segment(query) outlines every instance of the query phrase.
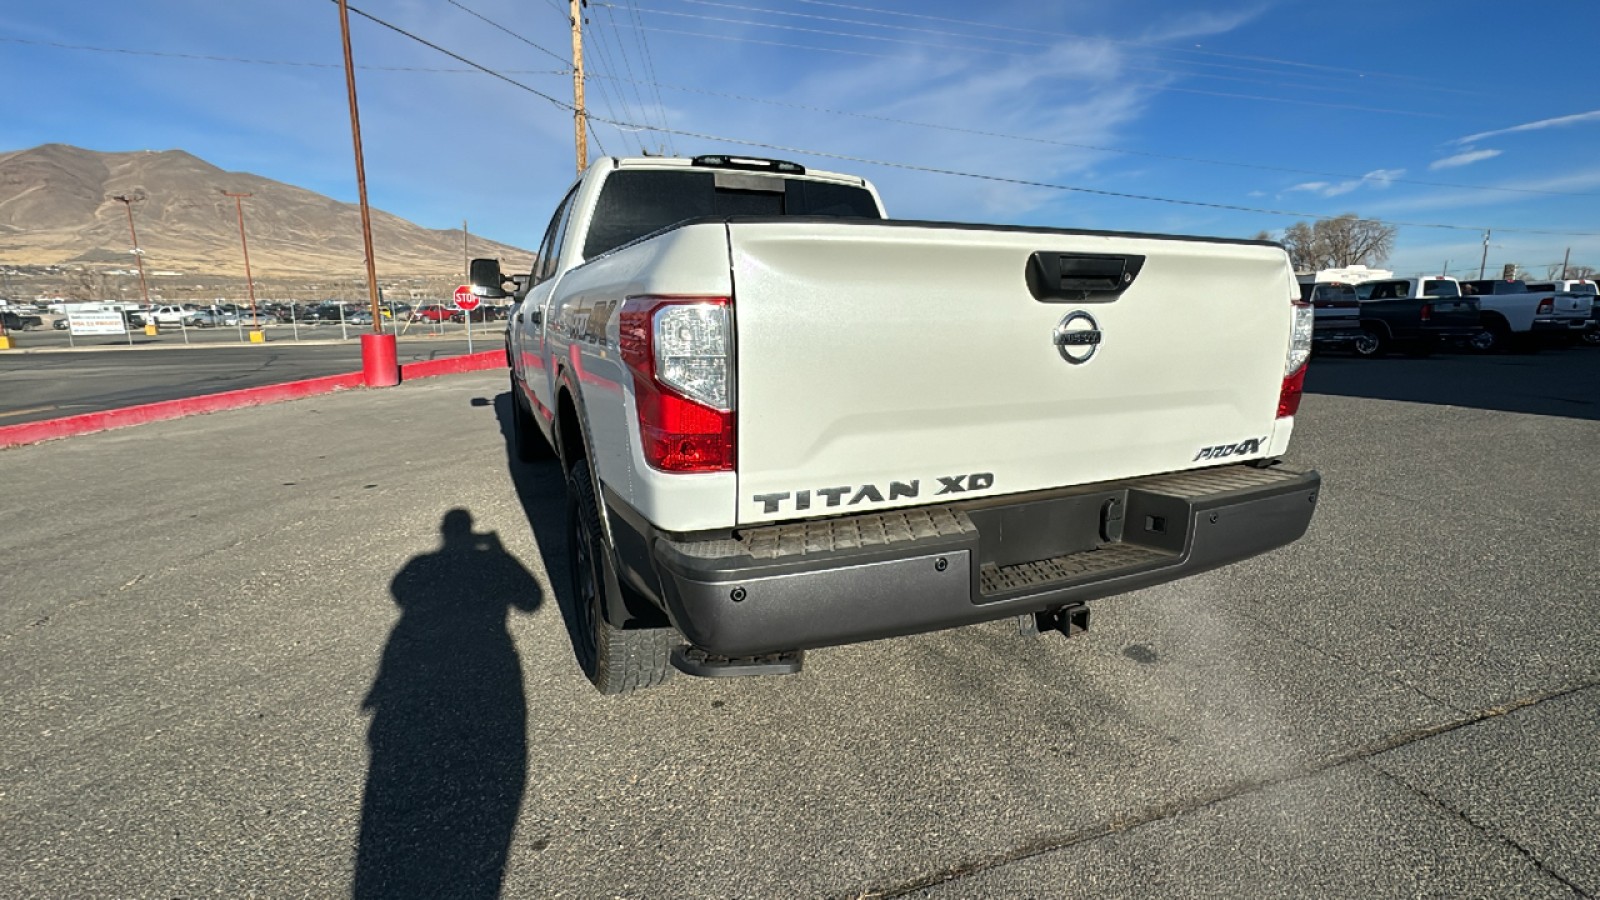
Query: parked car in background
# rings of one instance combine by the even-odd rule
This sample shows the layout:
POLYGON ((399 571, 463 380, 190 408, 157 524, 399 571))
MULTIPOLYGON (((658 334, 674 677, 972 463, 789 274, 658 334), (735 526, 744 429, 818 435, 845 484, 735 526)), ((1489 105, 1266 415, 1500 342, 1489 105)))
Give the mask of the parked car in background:
POLYGON ((153 321, 158 325, 171 326, 195 326, 199 324, 198 310, 179 305, 169 304, 154 307, 146 316, 146 320, 153 321))
POLYGON ((36 315, 21 313, 10 310, 0 311, 0 322, 3 322, 4 328, 9 331, 24 331, 40 327, 42 323, 41 318, 36 315))
POLYGON ((1477 300, 1462 297, 1459 283, 1453 278, 1439 276, 1418 278, 1389 278, 1363 282, 1354 288, 1361 301, 1362 327, 1377 340, 1377 345, 1367 355, 1380 355, 1393 349, 1402 349, 1414 355, 1427 355, 1446 343, 1465 343, 1478 349, 1490 349, 1493 340, 1484 332, 1477 300))
POLYGON ((449 321, 457 310, 453 307, 438 303, 421 304, 413 310, 411 316, 412 321, 421 320, 438 323, 449 321))
POLYGON ((1592 308, 1592 298, 1571 293, 1548 291, 1530 291, 1525 281, 1513 279, 1486 279, 1463 282, 1463 293, 1478 298, 1483 325, 1493 338, 1495 349, 1518 348, 1528 350, 1536 349, 1540 341, 1565 340, 1581 334, 1588 324, 1592 308))
POLYGON ((200 327, 235 326, 239 324, 239 317, 237 313, 231 311, 218 309, 201 309, 193 311, 195 320, 191 323, 200 327))
POLYGON ((455 323, 464 324, 470 318, 471 322, 478 323, 490 321, 495 318, 493 308, 485 305, 480 305, 469 312, 458 309, 453 310, 449 320, 455 323))
POLYGON ((1301 276, 1301 302, 1311 303, 1314 309, 1313 348, 1318 350, 1335 349, 1352 349, 1360 356, 1372 356, 1377 349, 1378 339, 1362 328, 1360 304, 1355 289, 1348 283, 1307 281, 1310 276, 1301 276))
POLYGON ((329 302, 316 305, 303 312, 300 320, 306 322, 333 322, 348 321, 347 316, 351 311, 345 305, 335 302, 329 302))
POLYGON ((1539 292, 1566 293, 1589 298, 1591 305, 1591 311, 1586 326, 1581 333, 1581 340, 1592 345, 1600 345, 1600 290, 1595 281, 1586 279, 1545 281, 1528 283, 1529 290, 1539 292))

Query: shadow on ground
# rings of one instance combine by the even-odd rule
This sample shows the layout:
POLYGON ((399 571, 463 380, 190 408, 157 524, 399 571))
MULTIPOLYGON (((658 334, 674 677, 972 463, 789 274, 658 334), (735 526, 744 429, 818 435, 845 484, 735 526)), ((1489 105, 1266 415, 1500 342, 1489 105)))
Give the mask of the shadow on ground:
POLYGON ((514 445, 512 394, 506 392, 495 396, 492 401, 502 434, 507 468, 540 554, 573 651, 574 664, 582 668, 580 649, 586 641, 576 609, 571 583, 568 549, 567 496, 563 471, 554 456, 537 462, 523 463, 517 459, 514 445))
POLYGON ((1361 359, 1346 355, 1317 354, 1307 373, 1306 389, 1308 393, 1434 404, 1593 420, 1600 420, 1600 394, 1595 385, 1600 372, 1600 349, 1580 346, 1523 354, 1441 354, 1422 359, 1400 358, 1361 359))
POLYGON ((390 590, 401 615, 386 644, 377 678, 362 705, 373 717, 368 733, 370 762, 363 803, 352 896, 359 898, 498 897, 526 781, 526 708, 521 661, 506 624, 511 612, 531 613, 541 605, 542 593, 532 574, 504 549, 496 532, 474 532, 472 514, 458 507, 443 515, 440 547, 412 558, 393 579, 390 590))

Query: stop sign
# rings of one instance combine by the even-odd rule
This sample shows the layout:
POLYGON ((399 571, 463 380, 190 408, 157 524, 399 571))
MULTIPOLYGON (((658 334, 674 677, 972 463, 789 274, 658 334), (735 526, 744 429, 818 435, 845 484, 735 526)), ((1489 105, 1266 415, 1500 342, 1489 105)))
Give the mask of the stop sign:
POLYGON ((478 307, 481 299, 474 295, 470 286, 462 285, 454 290, 454 304, 459 310, 470 311, 478 307))

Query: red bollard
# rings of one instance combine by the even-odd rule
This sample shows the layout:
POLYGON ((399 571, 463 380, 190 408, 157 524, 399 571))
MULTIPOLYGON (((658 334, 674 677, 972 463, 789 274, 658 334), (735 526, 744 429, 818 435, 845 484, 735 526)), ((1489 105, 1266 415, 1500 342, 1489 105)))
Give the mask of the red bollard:
POLYGON ((366 333, 361 336, 363 375, 367 387, 380 387, 395 386, 400 382, 395 335, 386 333, 366 333))

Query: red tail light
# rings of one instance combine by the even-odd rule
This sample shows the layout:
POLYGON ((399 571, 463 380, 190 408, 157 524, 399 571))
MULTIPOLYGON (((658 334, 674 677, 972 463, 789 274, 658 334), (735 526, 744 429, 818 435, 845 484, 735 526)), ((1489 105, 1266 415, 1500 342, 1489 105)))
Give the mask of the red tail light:
POLYGON ((1542 315, 1552 314, 1554 311, 1554 300, 1552 298, 1540 302, 1537 308, 1537 314, 1542 315))
POLYGON ((1314 327, 1314 308, 1309 304, 1291 298, 1291 304, 1293 308, 1290 341, 1285 367, 1285 374, 1281 386, 1277 418, 1293 417, 1298 409, 1303 391, 1305 374, 1311 350, 1314 327))
POLYGON ((641 442, 646 463, 657 470, 678 473, 729 471, 735 469, 736 417, 733 409, 730 300, 724 297, 690 298, 641 296, 628 298, 619 314, 619 341, 622 358, 632 372, 641 442))
POLYGON ((1299 406, 1303 395, 1306 366, 1302 365, 1294 374, 1288 376, 1283 379, 1277 413, 1277 418, 1284 418, 1296 415, 1299 406))
POLYGON ((1432 306, 1428 303, 1424 303, 1421 308, 1421 322, 1428 322, 1431 320, 1432 306))

